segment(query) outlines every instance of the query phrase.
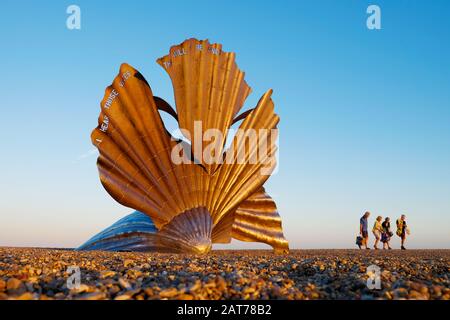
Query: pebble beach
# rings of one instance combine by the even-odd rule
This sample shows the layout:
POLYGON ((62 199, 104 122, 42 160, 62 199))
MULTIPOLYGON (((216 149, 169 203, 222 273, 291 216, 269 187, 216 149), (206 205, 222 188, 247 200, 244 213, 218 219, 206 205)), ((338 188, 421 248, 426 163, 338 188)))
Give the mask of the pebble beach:
POLYGON ((0 251, 0 300, 14 299, 27 300, 102 300, 106 299, 119 300, 180 299, 184 300, 203 299, 360 299, 390 299, 450 300, 450 250, 410 250, 404 251, 362 250, 292 250, 289 254, 279 255, 267 250, 216 250, 207 255, 189 255, 129 252, 106 252, 100 251, 82 252, 70 250, 31 248, 12 248, 2 247, 0 251), (367 283, 369 276, 366 269, 371 266, 378 266, 381 288, 368 288, 367 283), (73 286, 73 270, 80 269, 78 285, 73 286))

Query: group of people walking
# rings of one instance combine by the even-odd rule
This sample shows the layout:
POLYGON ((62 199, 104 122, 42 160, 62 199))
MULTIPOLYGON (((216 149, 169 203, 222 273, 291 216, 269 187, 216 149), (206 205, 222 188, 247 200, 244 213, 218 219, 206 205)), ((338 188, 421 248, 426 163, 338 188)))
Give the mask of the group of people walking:
MULTIPOLYGON (((383 249, 392 249, 390 245, 390 241, 393 234, 391 230, 390 219, 391 218, 387 217, 383 220, 382 216, 378 216, 375 221, 372 230, 373 235, 375 236, 374 249, 379 250, 378 245, 380 241, 383 245, 383 249)), ((369 236, 368 229, 368 219, 371 213, 367 211, 360 219, 360 236, 357 237, 356 243, 360 248, 365 247, 366 249, 370 249, 368 246, 368 240, 369 236)), ((405 245, 406 235, 410 233, 406 223, 406 215, 402 215, 396 222, 397 229, 396 234, 400 237, 401 241, 401 249, 406 250, 405 245)))

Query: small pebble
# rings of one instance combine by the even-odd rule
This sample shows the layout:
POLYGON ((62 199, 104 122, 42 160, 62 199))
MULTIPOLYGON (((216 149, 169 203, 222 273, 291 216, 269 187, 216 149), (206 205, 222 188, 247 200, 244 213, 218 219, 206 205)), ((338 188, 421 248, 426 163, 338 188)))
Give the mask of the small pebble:
POLYGON ((20 288, 23 284, 22 281, 19 280, 15 278, 10 278, 10 280, 9 278, 6 285, 7 289, 8 290, 16 290, 20 288))

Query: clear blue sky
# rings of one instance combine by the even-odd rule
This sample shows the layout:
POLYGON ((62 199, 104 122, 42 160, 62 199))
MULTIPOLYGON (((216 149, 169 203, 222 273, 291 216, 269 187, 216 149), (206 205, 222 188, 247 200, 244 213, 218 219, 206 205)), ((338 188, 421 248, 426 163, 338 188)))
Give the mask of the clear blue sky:
MULTIPOLYGON (((132 211, 115 202, 101 186, 89 137, 96 124, 105 87, 111 83, 121 63, 126 62, 140 70, 152 87, 154 93, 174 104, 170 78, 154 61, 167 53, 170 46, 191 37, 223 43, 224 50, 237 52, 237 61, 253 91, 246 104, 250 108, 268 88, 273 88, 276 110, 281 117, 279 172, 268 180, 267 189, 276 201, 284 223, 285 234, 293 248, 320 248, 353 247, 360 217, 366 209, 377 215, 396 217, 405 212, 411 227, 410 247, 450 248, 450 1, 419 1, 212 1, 3 1, 0 5, 1 116, 0 137, 0 245, 70 247, 77 246, 97 232, 132 211), (382 11, 382 30, 372 31, 366 28, 366 9, 369 4, 378 4, 382 11), (81 7, 81 30, 67 30, 66 25, 66 7, 74 3, 81 7)), ((259 248, 265 246, 233 242, 232 247, 259 248)))

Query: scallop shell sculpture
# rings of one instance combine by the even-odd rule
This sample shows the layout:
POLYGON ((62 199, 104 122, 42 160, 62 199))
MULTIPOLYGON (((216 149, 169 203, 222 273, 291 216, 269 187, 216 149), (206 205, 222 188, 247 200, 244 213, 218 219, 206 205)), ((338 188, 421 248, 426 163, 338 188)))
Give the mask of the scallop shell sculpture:
POLYGON ((206 147, 192 138, 197 130, 201 137, 211 129, 220 130, 225 138, 232 124, 242 119, 239 130, 276 129, 279 118, 275 113, 270 90, 263 95, 254 109, 238 114, 251 90, 244 79, 244 74, 235 64, 235 53, 223 52, 220 44, 211 44, 206 40, 189 39, 170 49, 170 53, 156 61, 167 71, 172 81, 177 112, 161 98, 154 96, 148 83, 139 72, 127 64, 123 64, 118 75, 106 91, 102 101, 98 125, 92 132, 91 139, 100 152, 97 163, 102 184, 109 194, 118 202, 137 211, 122 219, 81 245, 80 250, 147 251, 190 253, 205 253, 210 251, 213 243, 229 243, 232 238, 244 241, 255 241, 269 244, 278 252, 288 252, 288 244, 283 235, 281 221, 275 203, 262 187, 270 175, 261 170, 272 172, 276 164, 274 157, 276 150, 275 139, 258 139, 255 145, 250 145, 236 135, 229 147, 225 149, 225 141, 218 143, 213 158, 220 161, 205 161, 202 156, 206 147), (176 119, 186 139, 180 140, 174 139, 164 126, 159 111, 167 112, 176 119), (239 161, 223 161, 228 155, 236 155, 240 152, 246 156, 239 161), (181 152, 183 161, 173 161, 173 150, 181 152), (255 154, 260 155, 259 161, 250 161, 255 154), (266 153, 259 152, 264 146, 266 153))

